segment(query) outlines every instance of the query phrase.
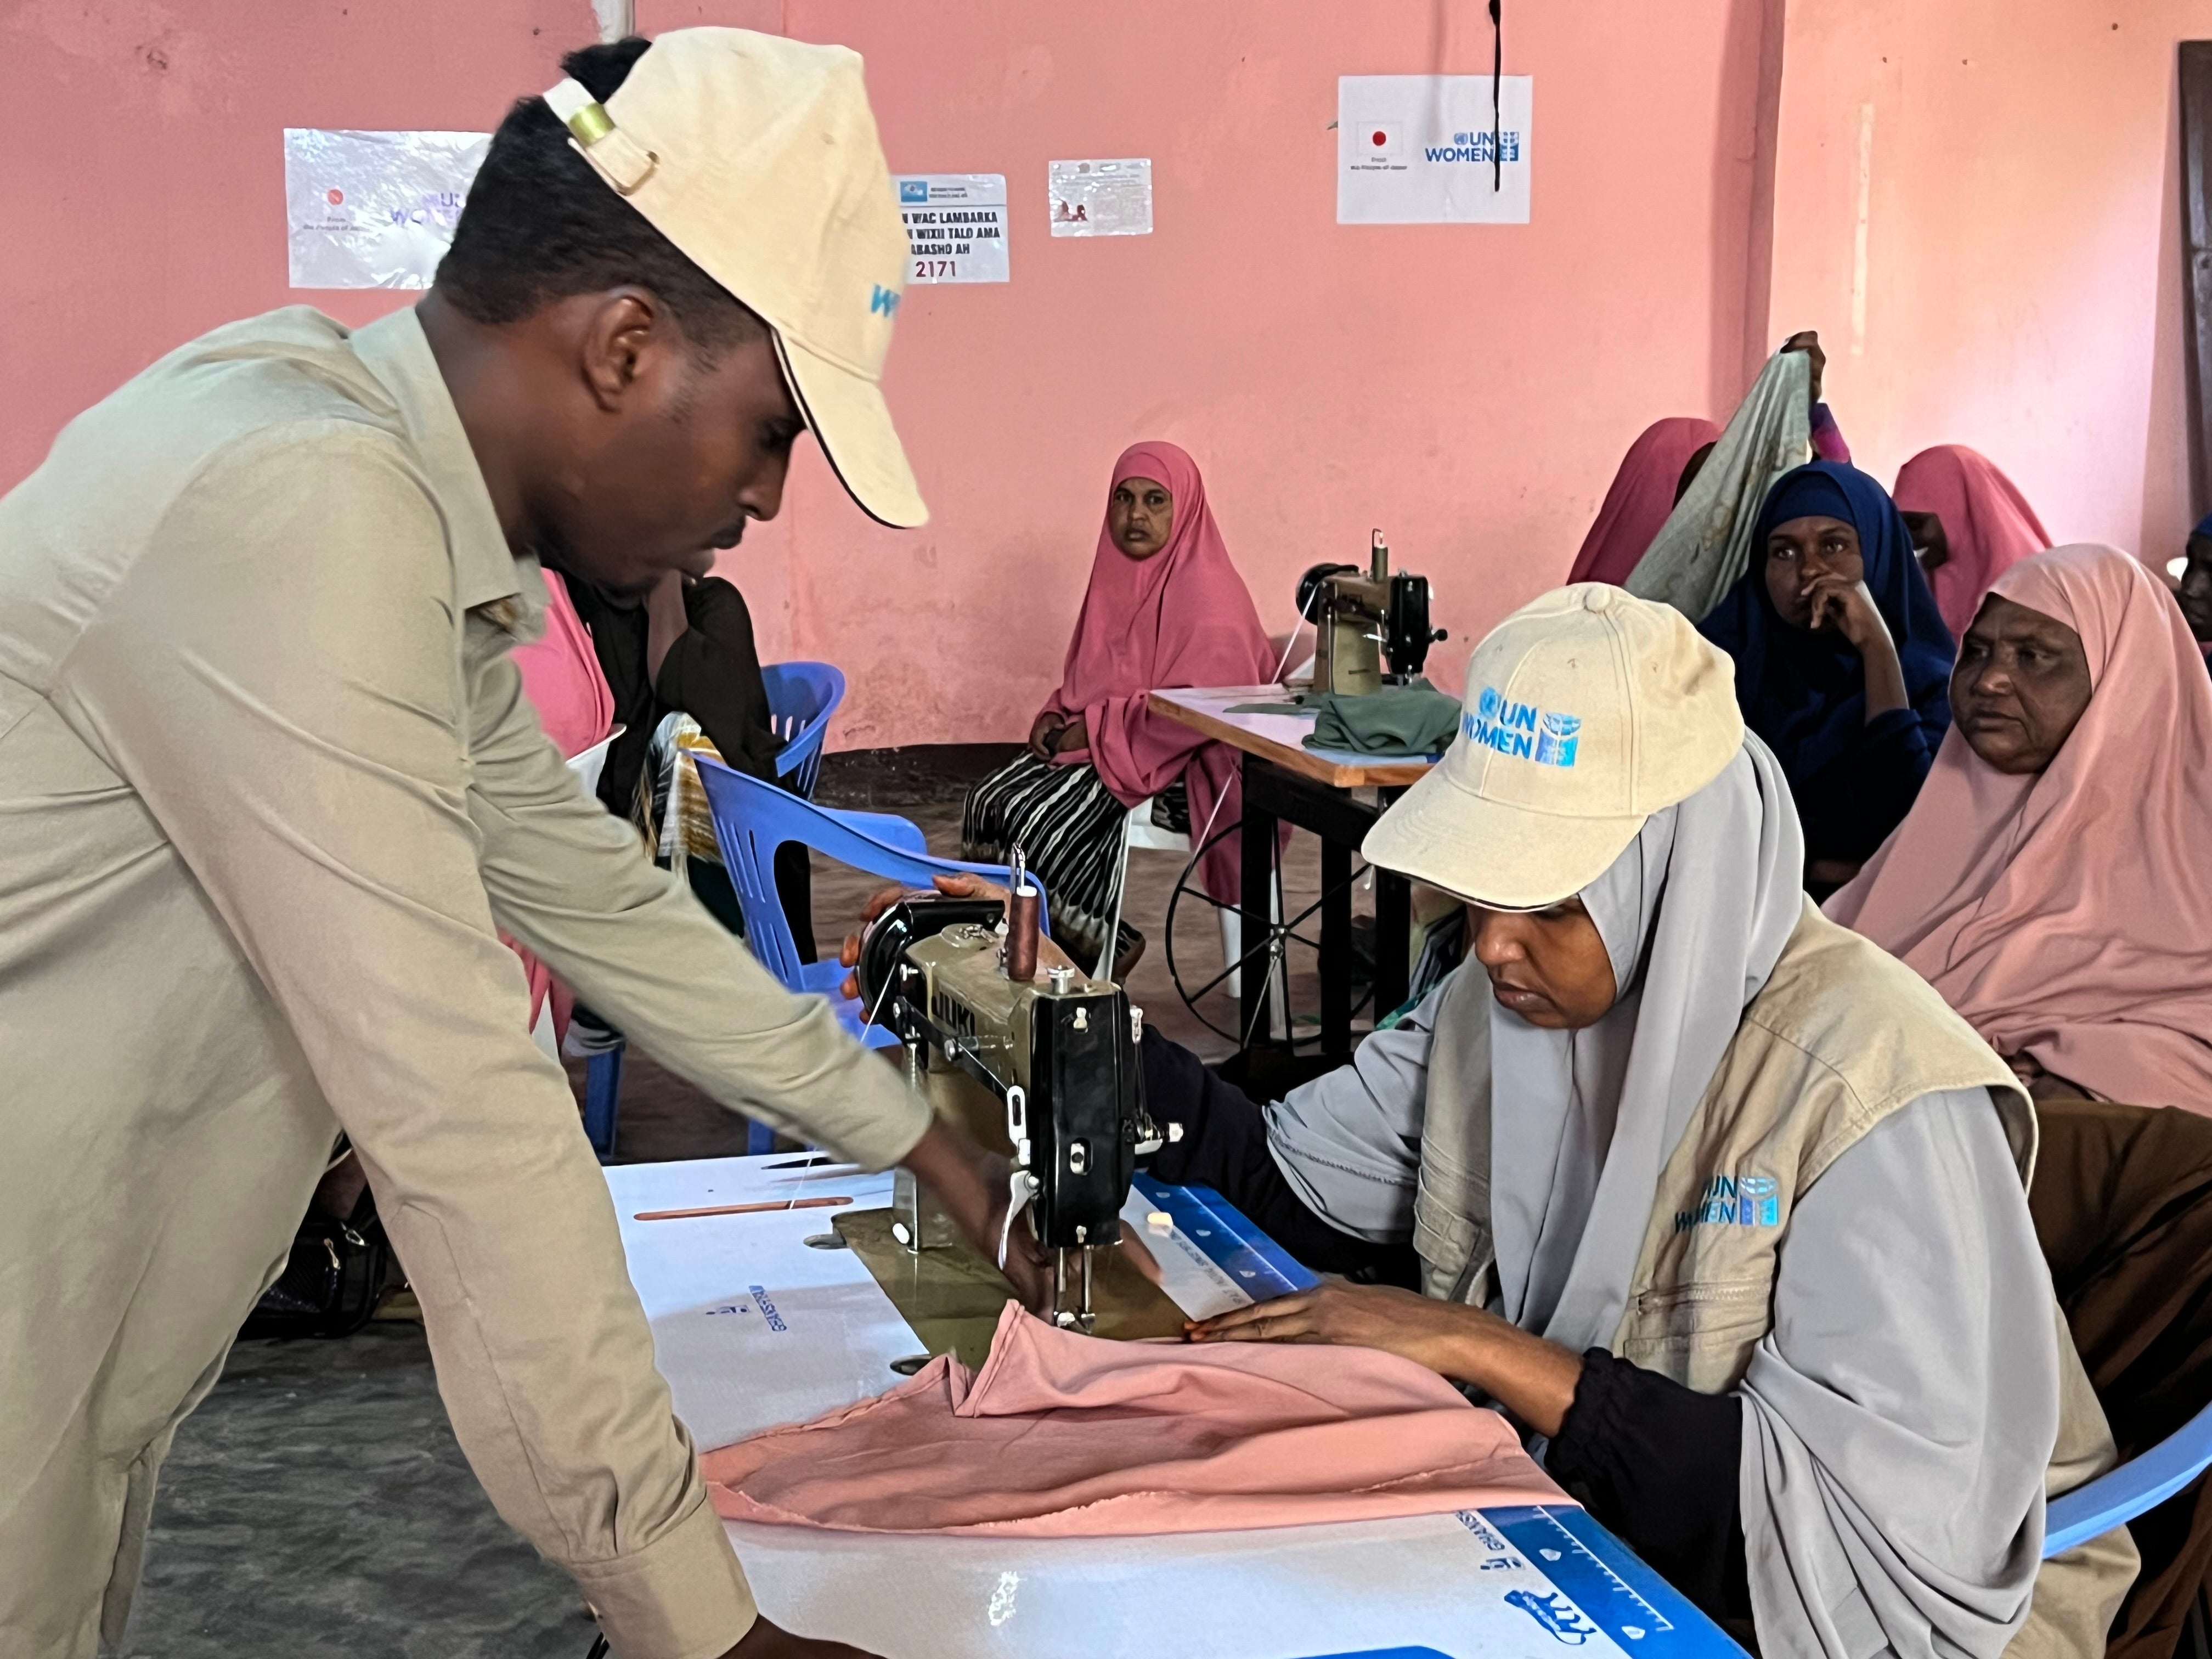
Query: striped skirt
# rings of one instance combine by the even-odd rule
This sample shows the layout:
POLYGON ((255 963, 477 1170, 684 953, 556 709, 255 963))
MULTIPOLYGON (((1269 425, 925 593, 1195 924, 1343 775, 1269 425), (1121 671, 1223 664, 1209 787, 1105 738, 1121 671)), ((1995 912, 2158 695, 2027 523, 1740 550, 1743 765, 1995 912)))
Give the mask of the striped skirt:
MULTIPOLYGON (((1097 963, 1109 918, 1116 913, 1123 872, 1122 843, 1127 811, 1089 764, 1056 765, 1024 752, 970 787, 963 810, 963 857, 975 862, 1005 863, 1018 845, 1047 891, 1053 937, 1087 969, 1097 963)), ((1116 959, 1124 957, 1141 938, 1125 921, 1117 933, 1116 959)))

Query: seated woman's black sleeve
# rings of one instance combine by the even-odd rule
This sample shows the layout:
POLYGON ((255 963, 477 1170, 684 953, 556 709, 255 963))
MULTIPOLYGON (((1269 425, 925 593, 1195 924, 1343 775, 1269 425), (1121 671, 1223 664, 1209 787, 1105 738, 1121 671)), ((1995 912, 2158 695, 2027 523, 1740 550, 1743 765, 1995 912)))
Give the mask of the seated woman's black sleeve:
POLYGON ((1723 1623, 1747 1620, 1751 1613, 1739 1492, 1743 1404, 1735 1394, 1704 1395, 1599 1348, 1588 1351, 1572 1403, 1547 1454, 1547 1470, 1600 1521, 1699 1608, 1723 1623))
POLYGON ((1339 1231, 1309 1209, 1292 1189, 1268 1151, 1265 1115, 1260 1107, 1212 1072, 1192 1053, 1147 1027, 1140 1048, 1149 1110, 1164 1132, 1170 1122, 1182 1125, 1181 1139, 1164 1144, 1149 1164, 1153 1177, 1173 1185, 1205 1184, 1219 1192, 1295 1259, 1313 1270, 1383 1283, 1413 1285, 1418 1266, 1409 1245, 1376 1244, 1339 1231))
POLYGON ((1860 862, 1870 857, 1910 811, 1931 766, 1942 732, 1933 732, 1924 712, 1910 708, 1886 711, 1867 724, 1844 751, 1809 779, 1792 786, 1806 831, 1808 859, 1860 862))

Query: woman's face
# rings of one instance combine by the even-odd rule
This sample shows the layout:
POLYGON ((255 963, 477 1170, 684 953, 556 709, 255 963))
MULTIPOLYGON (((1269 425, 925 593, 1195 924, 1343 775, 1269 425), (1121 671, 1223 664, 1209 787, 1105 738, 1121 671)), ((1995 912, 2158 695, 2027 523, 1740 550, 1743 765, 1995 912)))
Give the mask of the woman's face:
POLYGON ((1765 578, 1769 596, 1779 617, 1798 629, 1811 627, 1813 586, 1822 576, 1833 576, 1847 586, 1863 580, 1864 563, 1858 533, 1852 524, 1830 517, 1811 516, 1786 521, 1770 532, 1765 548, 1765 578))
POLYGON ((1151 479, 1133 477, 1116 483, 1109 499, 1108 526, 1112 542, 1128 557, 1140 561, 1152 556, 1167 545, 1174 524, 1174 500, 1166 487, 1151 479))
POLYGON ((1618 993, 1610 956, 1596 926, 1578 896, 1543 910, 1527 912, 1497 910, 1470 903, 1467 909, 1474 955, 1489 975, 1497 1003, 1534 1025, 1547 1030, 1581 1029, 1593 1024, 1613 1006, 1618 993))
POLYGON ((1950 698, 1954 721, 1977 755, 1994 769, 2008 775, 2040 774, 2050 764, 2087 706, 2093 688, 2085 652, 2078 632, 2056 618, 1993 593, 1987 598, 1963 638, 1951 680, 1950 698))
POLYGON ((2178 588, 2179 603, 2193 636, 2201 642, 2212 642, 2212 537, 2191 535, 2186 544, 2186 564, 2178 588))

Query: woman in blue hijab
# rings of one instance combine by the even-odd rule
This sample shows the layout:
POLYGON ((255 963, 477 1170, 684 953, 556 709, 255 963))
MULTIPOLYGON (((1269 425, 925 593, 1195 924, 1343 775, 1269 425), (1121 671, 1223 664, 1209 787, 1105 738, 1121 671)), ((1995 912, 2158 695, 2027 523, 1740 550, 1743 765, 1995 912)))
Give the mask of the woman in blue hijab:
POLYGON ((1747 723, 1776 753, 1788 778, 1806 835, 1808 884, 1817 898, 1852 876, 1909 811, 1951 720, 1947 689, 1955 649, 1913 554, 1910 533, 1888 494, 1872 478, 1845 463, 1818 460, 1784 475, 1769 493, 1753 541, 1752 566, 1698 629, 1735 660, 1738 700, 1747 723))

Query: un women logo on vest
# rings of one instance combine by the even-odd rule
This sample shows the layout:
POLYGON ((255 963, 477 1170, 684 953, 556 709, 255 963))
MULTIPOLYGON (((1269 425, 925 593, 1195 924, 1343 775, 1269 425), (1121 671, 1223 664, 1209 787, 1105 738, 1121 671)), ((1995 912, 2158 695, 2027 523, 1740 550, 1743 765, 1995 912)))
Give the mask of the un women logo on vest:
POLYGON ((1678 1234, 1699 1225, 1728 1225, 1771 1228, 1779 1225, 1778 1185, 1774 1176, 1717 1175, 1708 1179, 1693 1208, 1675 1212, 1674 1231, 1678 1234))

